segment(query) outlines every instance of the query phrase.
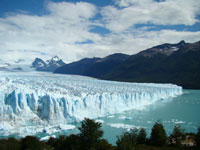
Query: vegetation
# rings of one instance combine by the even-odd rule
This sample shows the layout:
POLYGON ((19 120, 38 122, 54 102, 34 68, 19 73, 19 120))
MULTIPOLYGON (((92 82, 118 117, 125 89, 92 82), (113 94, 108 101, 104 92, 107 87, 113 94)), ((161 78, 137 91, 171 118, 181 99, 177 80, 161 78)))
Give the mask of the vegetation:
POLYGON ((137 143, 140 144, 145 144, 147 141, 147 137, 146 139, 147 134, 144 128, 141 128, 137 137, 137 143))
POLYGON ((199 150, 200 148, 200 126, 198 129, 197 135, 196 133, 195 140, 196 146, 199 150))
POLYGON ((180 147, 181 145, 181 141, 184 141, 186 137, 186 134, 184 133, 184 129, 182 129, 180 125, 175 125, 172 133, 169 138, 171 144, 175 145, 176 147, 180 147))
POLYGON ((116 143, 117 145, 117 150, 131 150, 133 146, 134 147, 137 143, 138 130, 136 129, 131 130, 130 132, 126 132, 122 135, 118 137, 116 138, 118 138, 116 143))
POLYGON ((86 119, 82 121, 81 126, 81 127, 77 128, 80 130, 80 134, 79 134, 83 147, 82 149, 93 149, 91 148, 95 147, 96 143, 99 143, 100 141, 100 139, 103 135, 103 131, 99 128, 101 128, 101 123, 97 122, 95 122, 92 120, 86 118, 86 119))
POLYGON ((161 122, 159 121, 157 121, 154 125, 152 129, 150 140, 150 143, 155 146, 162 146, 166 145, 167 138, 165 130, 161 122))
POLYGON ((129 131, 125 132, 121 135, 117 137, 116 146, 111 145, 106 139, 103 139, 103 131, 101 128, 101 123, 96 122, 93 120, 87 118, 81 122, 81 126, 77 129, 79 129, 80 133, 76 135, 74 134, 67 136, 62 135, 57 138, 51 138, 47 141, 44 142, 33 136, 28 136, 24 138, 20 139, 11 138, 5 139, 0 139, 0 150, 191 150, 200 150, 200 129, 199 127, 197 133, 185 133, 184 129, 183 129, 178 125, 174 126, 173 131, 169 137, 167 137, 165 130, 161 122, 157 121, 154 125, 151 132, 150 138, 148 138, 145 129, 141 128, 140 130, 136 129, 133 129, 129 131))

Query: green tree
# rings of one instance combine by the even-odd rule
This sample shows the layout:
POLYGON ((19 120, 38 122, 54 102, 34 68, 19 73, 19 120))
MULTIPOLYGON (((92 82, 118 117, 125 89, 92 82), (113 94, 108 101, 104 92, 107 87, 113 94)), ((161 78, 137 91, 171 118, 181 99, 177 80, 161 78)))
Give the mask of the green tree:
POLYGON ((196 147, 200 149, 200 128, 199 126, 196 136, 195 134, 195 139, 196 147))
POLYGON ((57 139, 53 137, 50 137, 48 141, 47 140, 47 145, 48 145, 54 148, 55 149, 56 149, 57 141, 57 139))
POLYGON ((133 146, 129 133, 125 132, 127 133, 125 133, 122 135, 118 137, 117 138, 116 144, 117 146, 117 150, 131 150, 133 146))
POLYGON ((129 132, 126 132, 122 135, 118 137, 117 138, 117 143, 116 141, 117 149, 118 150, 132 150, 135 145, 137 144, 138 130, 139 129, 133 129, 129 132))
POLYGON ((137 144, 145 144, 147 139, 146 138, 147 134, 144 128, 141 128, 138 134, 137 140, 137 144))
POLYGON ((59 137, 55 139, 56 138, 50 138, 47 143, 52 147, 55 149, 53 150, 65 150, 64 145, 65 147, 66 137, 67 136, 61 135, 59 137))
POLYGON ((81 150, 82 149, 81 144, 81 140, 79 136, 77 135, 72 134, 68 136, 67 136, 64 141, 64 142, 61 147, 60 149, 63 150, 81 150))
POLYGON ((157 121, 154 125, 152 129, 150 139, 150 143, 155 146, 164 146, 166 144, 167 138, 165 130, 161 122, 159 121, 157 121))
POLYGON ((50 148, 44 143, 40 141, 39 140, 39 139, 33 136, 28 136, 24 138, 21 140, 21 142, 22 148, 20 149, 25 150, 41 150, 46 149, 46 150, 50 148))
POLYGON ((175 125, 172 133, 169 138, 171 139, 169 140, 173 143, 174 142, 177 147, 180 147, 181 145, 181 141, 185 140, 185 136, 186 137, 184 132, 184 128, 183 130, 180 125, 175 125))
POLYGON ((14 138, 10 138, 6 139, 1 139, 0 142, 0 150, 21 150, 21 145, 19 141, 14 138))
POLYGON ((86 118, 81 122, 81 127, 78 128, 80 132, 79 136, 80 136, 82 142, 83 148, 88 149, 86 150, 90 149, 95 146, 95 145, 100 139, 103 135, 103 130, 101 129, 102 125, 101 123, 97 122, 96 122, 93 120, 86 118))
POLYGON ((109 144, 107 140, 103 139, 102 139, 98 141, 94 148, 96 150, 114 150, 114 147, 110 144, 109 144))
POLYGON ((47 143, 50 146, 55 150, 79 150, 83 149, 81 147, 81 141, 79 136, 77 135, 72 134, 68 136, 60 135, 59 138, 55 139, 56 138, 50 138, 47 143))

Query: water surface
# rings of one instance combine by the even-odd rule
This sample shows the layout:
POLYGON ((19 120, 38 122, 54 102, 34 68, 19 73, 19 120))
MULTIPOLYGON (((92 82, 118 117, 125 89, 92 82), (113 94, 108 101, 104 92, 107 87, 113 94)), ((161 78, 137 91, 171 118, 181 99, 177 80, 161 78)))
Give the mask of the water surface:
MULTIPOLYGON (((140 110, 133 110, 129 111, 119 114, 107 116, 102 118, 97 118, 102 121, 103 121, 104 138, 105 138, 110 142, 113 144, 116 142, 117 136, 121 135, 124 131, 128 130, 132 127, 141 127, 145 128, 149 136, 151 129, 154 123, 158 120, 160 120, 163 124, 165 128, 168 135, 172 132, 174 125, 179 124, 184 128, 186 132, 196 132, 198 127, 200 124, 200 116, 199 118, 200 110, 200 90, 183 90, 183 95, 172 98, 161 100, 140 110)), ((78 133, 78 129, 73 129, 75 130, 67 131, 66 134, 74 133, 78 133)), ((81 124, 75 124, 78 126, 81 124)))

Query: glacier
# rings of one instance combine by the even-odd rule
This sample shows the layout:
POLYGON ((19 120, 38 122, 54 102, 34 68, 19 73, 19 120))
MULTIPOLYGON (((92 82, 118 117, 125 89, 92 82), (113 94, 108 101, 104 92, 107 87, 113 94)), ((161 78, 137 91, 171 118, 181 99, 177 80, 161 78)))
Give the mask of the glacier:
POLYGON ((0 72, 0 86, 1 84, 0 93, 0 135, 4 135, 17 134, 22 136, 35 134, 41 132, 50 132, 69 129, 73 129, 75 127, 70 123, 78 122, 84 119, 85 117, 93 119, 106 116, 113 116, 111 115, 133 109, 142 109, 147 105, 152 104, 158 100, 170 98, 182 94, 182 87, 171 84, 137 83, 129 83, 109 81, 100 80, 88 77, 84 77, 75 75, 62 75, 40 72, 0 72))

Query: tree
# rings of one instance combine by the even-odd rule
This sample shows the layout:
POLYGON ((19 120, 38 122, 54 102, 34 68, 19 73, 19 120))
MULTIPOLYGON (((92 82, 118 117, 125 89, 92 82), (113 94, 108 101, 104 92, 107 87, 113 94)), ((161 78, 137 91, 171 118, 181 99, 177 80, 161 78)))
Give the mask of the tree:
POLYGON ((55 149, 56 149, 57 141, 58 141, 57 138, 52 137, 51 136, 47 142, 47 146, 48 145, 54 148, 55 149))
POLYGON ((114 150, 113 146, 110 144, 109 144, 107 140, 103 139, 100 140, 96 143, 98 144, 96 144, 94 149, 97 150, 114 150))
POLYGON ((39 140, 39 139, 33 136, 28 136, 24 138, 23 138, 21 142, 22 148, 20 149, 24 150, 28 150, 26 149, 31 150, 42 150, 45 149, 43 148, 48 149, 48 146, 44 143, 40 141, 39 140))
POLYGON ((195 138, 196 147, 199 148, 200 148, 200 127, 199 127, 196 135, 195 138))
POLYGON ((47 144, 52 147, 53 150, 82 150, 81 145, 81 143, 80 136, 73 134, 72 134, 68 136, 60 135, 59 138, 55 138, 51 137, 48 141, 47 144))
POLYGON ((116 144, 117 146, 117 150, 131 150, 133 146, 133 144, 132 144, 130 136, 128 132, 127 132, 122 135, 118 137, 117 138, 116 144))
POLYGON ((182 129, 180 125, 175 125, 172 133, 170 136, 170 141, 175 143, 176 146, 179 147, 181 146, 181 141, 185 140, 185 136, 184 129, 182 129))
POLYGON ((61 145, 59 149, 57 150, 81 150, 82 149, 81 146, 81 140, 79 136, 77 135, 72 134, 68 136, 66 136, 61 145))
POLYGON ((116 141, 117 149, 118 150, 132 150, 135 145, 137 144, 138 130, 139 129, 133 129, 129 132, 126 132, 122 135, 118 137, 117 138, 117 143, 116 141))
POLYGON ((167 138, 165 130, 161 122, 159 121, 157 121, 154 125, 152 129, 150 139, 150 143, 155 146, 164 146, 166 143, 167 138))
POLYGON ((102 125, 101 123, 97 122, 96 122, 93 120, 86 118, 81 122, 81 127, 78 128, 80 132, 79 136, 80 136, 83 146, 83 148, 88 149, 90 149, 95 146, 95 145, 100 139, 103 135, 103 130, 101 129, 102 125))
POLYGON ((61 134, 58 138, 54 139, 55 138, 50 138, 48 142, 49 145, 50 143, 50 147, 51 146, 56 150, 62 150, 60 149, 65 150, 64 146, 65 148, 66 136, 62 135, 61 134))
POLYGON ((21 150, 21 145, 18 139, 17 141, 15 138, 10 138, 6 139, 1 139, 0 142, 0 150, 21 150))
POLYGON ((137 140, 137 144, 145 144, 146 142, 146 138, 147 134, 144 128, 141 128, 138 134, 137 140))

